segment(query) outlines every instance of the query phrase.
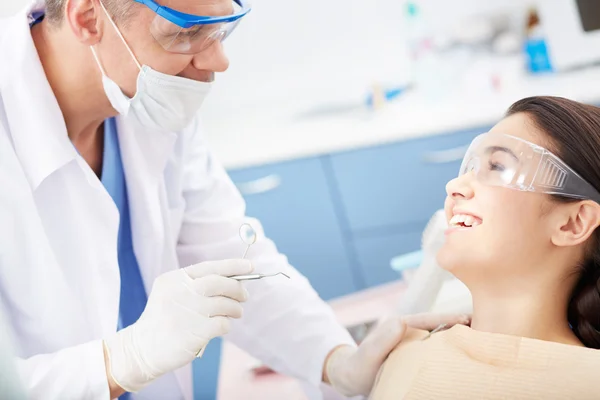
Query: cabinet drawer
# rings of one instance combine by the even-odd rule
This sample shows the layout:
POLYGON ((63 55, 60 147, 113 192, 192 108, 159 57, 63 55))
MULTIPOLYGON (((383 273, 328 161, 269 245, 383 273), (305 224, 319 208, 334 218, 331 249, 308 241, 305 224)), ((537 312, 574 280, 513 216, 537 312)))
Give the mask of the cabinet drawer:
POLYGON ((368 287, 374 286, 395 280, 400 279, 399 273, 392 270, 390 262, 396 256, 418 250, 420 249, 422 232, 427 221, 424 221, 423 228, 413 228, 412 230, 381 236, 355 238, 355 248, 361 272, 368 287))
POLYGON ((329 299, 353 292, 359 289, 356 283, 338 221, 323 167, 319 158, 312 158, 241 170, 231 171, 230 175, 244 196, 247 203, 247 214, 260 220, 264 227, 267 236, 274 240, 279 250, 289 258, 290 263, 306 276, 322 298, 329 299))
POLYGON ((457 175, 463 155, 471 141, 476 135, 489 129, 489 126, 483 128, 406 141, 399 143, 335 155, 331 157, 333 171, 351 230, 356 231, 398 226, 407 228, 411 225, 430 218, 435 211, 443 207, 446 183, 457 175))

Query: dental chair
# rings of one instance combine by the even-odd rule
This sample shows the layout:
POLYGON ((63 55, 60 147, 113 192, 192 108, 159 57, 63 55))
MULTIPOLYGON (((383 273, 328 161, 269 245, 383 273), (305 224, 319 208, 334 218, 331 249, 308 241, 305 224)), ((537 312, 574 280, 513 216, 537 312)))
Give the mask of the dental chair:
POLYGON ((472 313, 472 300, 470 292, 465 285, 448 272, 439 267, 436 258, 437 253, 444 243, 445 237, 445 231, 448 227, 444 210, 438 210, 429 221, 423 233, 421 250, 394 258, 391 262, 392 268, 401 274, 408 284, 408 288, 398 304, 398 314, 403 315, 427 312, 442 313, 472 313))

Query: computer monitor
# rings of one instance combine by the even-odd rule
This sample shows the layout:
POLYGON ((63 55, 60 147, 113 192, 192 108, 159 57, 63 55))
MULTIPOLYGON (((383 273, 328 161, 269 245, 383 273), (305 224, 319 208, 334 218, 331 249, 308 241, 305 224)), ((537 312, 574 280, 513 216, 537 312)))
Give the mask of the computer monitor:
POLYGON ((600 1, 596 0, 576 0, 576 3, 581 24, 584 32, 591 32, 595 31, 600 30, 600 1))
POLYGON ((555 70, 562 71, 587 66, 593 64, 600 63, 600 0, 544 0, 537 2, 537 5, 544 34, 547 42, 550 59, 555 70))

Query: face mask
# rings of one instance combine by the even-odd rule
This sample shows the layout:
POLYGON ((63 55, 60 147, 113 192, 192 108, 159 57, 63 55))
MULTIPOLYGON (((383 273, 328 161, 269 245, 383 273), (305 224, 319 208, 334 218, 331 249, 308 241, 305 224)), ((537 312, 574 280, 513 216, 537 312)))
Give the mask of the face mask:
POLYGON ((113 108, 123 116, 135 118, 142 125, 151 129, 179 132, 189 125, 197 113, 210 90, 212 83, 202 82, 180 77, 168 75, 158 72, 146 65, 141 66, 116 25, 100 1, 107 16, 138 67, 140 71, 137 80, 137 92, 133 98, 127 97, 116 83, 107 76, 94 48, 90 48, 102 74, 102 81, 105 92, 113 108))

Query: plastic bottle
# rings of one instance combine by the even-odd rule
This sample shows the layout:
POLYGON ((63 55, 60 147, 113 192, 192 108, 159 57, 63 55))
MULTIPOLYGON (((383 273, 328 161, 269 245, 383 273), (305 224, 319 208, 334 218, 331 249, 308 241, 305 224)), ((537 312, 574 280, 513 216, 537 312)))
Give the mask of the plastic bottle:
POLYGON ((536 9, 532 8, 528 13, 524 50, 526 58, 528 71, 534 74, 545 73, 549 73, 554 71, 553 67, 551 63, 550 57, 545 39, 545 34, 536 9))
POLYGON ((424 25, 421 16, 421 11, 418 5, 415 1, 408 1, 406 4, 406 19, 405 17, 406 27, 407 46, 411 65, 411 83, 416 84, 418 80, 418 69, 419 59, 423 56, 422 51, 423 47, 424 25))
POLYGON ((410 80, 413 88, 421 92, 427 100, 434 100, 440 96, 439 88, 439 84, 436 79, 436 72, 439 72, 439 60, 437 59, 429 26, 421 8, 417 1, 411 0, 406 3, 406 38, 410 61, 410 80))

